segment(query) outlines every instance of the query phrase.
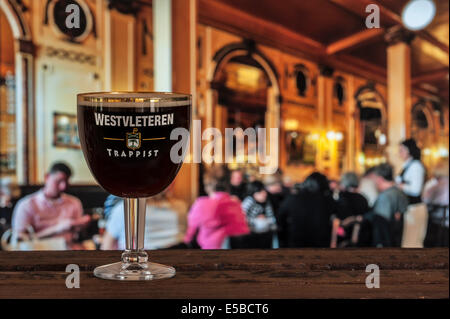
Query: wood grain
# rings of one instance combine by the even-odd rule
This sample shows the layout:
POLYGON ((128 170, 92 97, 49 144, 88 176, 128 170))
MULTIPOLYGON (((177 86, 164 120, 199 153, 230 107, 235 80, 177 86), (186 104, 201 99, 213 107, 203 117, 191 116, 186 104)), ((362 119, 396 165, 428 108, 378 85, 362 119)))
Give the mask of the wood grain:
POLYGON ((177 269, 177 276, 171 279, 145 282, 122 282, 102 280, 94 277, 92 271, 96 266, 119 261, 120 251, 75 251, 53 252, 0 252, 0 298, 178 298, 182 299, 209 298, 407 298, 449 298, 449 282, 448 249, 352 249, 340 250, 318 249, 239 250, 214 251, 186 250, 162 250, 149 252, 151 261, 172 265, 177 269), (373 263, 380 267, 380 289, 369 289, 365 287, 366 266, 373 263), (65 280, 68 274, 65 270, 67 264, 78 264, 81 271, 79 289, 68 289, 65 285, 65 280))

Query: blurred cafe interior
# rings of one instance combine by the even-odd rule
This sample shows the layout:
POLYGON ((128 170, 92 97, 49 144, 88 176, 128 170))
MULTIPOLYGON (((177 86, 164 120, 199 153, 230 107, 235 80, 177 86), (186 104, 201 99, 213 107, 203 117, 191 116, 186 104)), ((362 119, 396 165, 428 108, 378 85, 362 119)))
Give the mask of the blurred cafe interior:
MULTIPOLYGON (((92 177, 81 151, 77 128, 76 93, 110 91, 169 91, 193 94, 192 119, 202 121, 202 128, 253 127, 278 128, 278 172, 272 176, 259 176, 256 164, 236 161, 220 165, 205 163, 185 163, 163 198, 177 199, 177 236, 164 243, 148 246, 155 248, 190 246, 189 218, 193 205, 200 196, 208 196, 221 181, 211 182, 211 174, 227 180, 240 196, 244 216, 262 214, 277 219, 274 227, 270 226, 271 242, 267 248, 290 247, 299 241, 287 239, 285 231, 301 232, 304 227, 294 228, 289 223, 300 222, 293 217, 279 223, 280 208, 285 214, 296 214, 292 203, 302 203, 303 197, 286 203, 287 198, 302 192, 314 172, 327 178, 329 197, 339 204, 340 193, 347 190, 344 175, 349 172, 358 179, 350 183, 353 192, 359 192, 360 182, 372 168, 388 163, 397 177, 405 168, 398 146, 405 140, 413 138, 421 155, 420 162, 426 170, 424 184, 434 178, 432 186, 447 194, 447 202, 437 204, 444 210, 436 228, 431 227, 433 210, 427 201, 428 214, 417 219, 418 227, 445 239, 438 245, 448 245, 448 171, 449 141, 449 0, 324 0, 305 1, 291 0, 78 0, 0 0, 0 231, 3 249, 11 249, 10 234, 17 202, 45 188, 53 164, 63 162, 71 169, 70 183, 62 191, 79 199, 89 220, 80 228, 72 227, 71 249, 113 249, 120 241, 105 213, 121 199, 111 199, 92 177), (409 26, 406 7, 416 2, 424 2, 432 6, 431 20, 424 26, 409 26), (67 28, 67 5, 78 5, 81 23, 78 28, 67 28), (270 187, 277 183, 284 196, 272 196, 270 187), (260 192, 266 192, 267 198, 258 199, 260 192), (102 242, 106 236, 112 241, 108 244, 102 242), (280 236, 275 243, 273 232, 280 236)), ((347 224, 342 224, 327 220, 324 224, 325 243, 308 239, 298 246, 341 247, 358 244, 358 239, 344 243, 347 224)), ((307 216, 322 214, 312 209, 301 213, 303 223, 314 222, 307 216)), ((250 242, 234 241, 233 247, 253 247, 250 242)), ((435 246, 431 238, 427 246, 423 237, 417 247, 435 246)), ((375 204, 376 198, 368 203, 367 214, 375 204)), ((360 233, 372 226, 362 226, 357 228, 360 233)), ((310 203, 296 207, 316 207, 310 203)), ((252 232, 256 224, 248 223, 252 232)))

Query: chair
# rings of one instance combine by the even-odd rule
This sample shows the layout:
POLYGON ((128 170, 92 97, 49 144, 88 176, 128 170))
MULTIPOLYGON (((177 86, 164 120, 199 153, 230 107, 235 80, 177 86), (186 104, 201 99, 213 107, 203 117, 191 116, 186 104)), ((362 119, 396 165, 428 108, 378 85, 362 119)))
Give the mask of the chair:
POLYGON ((449 239, 448 214, 449 206, 445 206, 429 204, 428 209, 429 215, 427 232, 424 245, 426 247, 448 247, 449 239))

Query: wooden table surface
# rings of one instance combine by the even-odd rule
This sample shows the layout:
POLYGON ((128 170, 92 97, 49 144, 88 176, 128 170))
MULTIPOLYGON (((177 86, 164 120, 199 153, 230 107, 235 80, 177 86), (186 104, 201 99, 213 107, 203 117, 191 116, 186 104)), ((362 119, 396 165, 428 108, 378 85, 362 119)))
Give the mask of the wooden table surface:
POLYGON ((92 271, 96 266, 119 261, 121 251, 7 252, 0 251, 0 298, 178 298, 182 299, 211 298, 377 298, 449 298, 449 256, 447 248, 429 249, 347 249, 343 250, 317 249, 239 250, 204 251, 198 250, 171 250, 149 251, 149 256, 152 261, 174 266, 177 271, 176 278, 143 282, 127 282, 103 280, 94 277, 92 271), (68 289, 65 284, 66 278, 69 274, 65 271, 67 264, 77 264, 80 268, 80 288, 68 289), (365 271, 368 264, 377 264, 380 269, 380 288, 368 289, 365 284, 366 278, 369 274, 365 271))

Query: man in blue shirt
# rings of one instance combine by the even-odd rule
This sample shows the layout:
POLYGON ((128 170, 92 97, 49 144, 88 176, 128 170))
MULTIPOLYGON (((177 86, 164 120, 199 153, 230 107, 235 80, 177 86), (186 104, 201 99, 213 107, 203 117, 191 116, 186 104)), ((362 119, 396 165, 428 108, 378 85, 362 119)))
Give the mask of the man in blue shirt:
POLYGON ((395 184, 393 177, 393 168, 388 164, 382 164, 374 168, 372 176, 378 190, 379 194, 372 210, 373 236, 373 245, 376 247, 400 247, 403 230, 403 214, 406 212, 408 204, 408 198, 395 184))

